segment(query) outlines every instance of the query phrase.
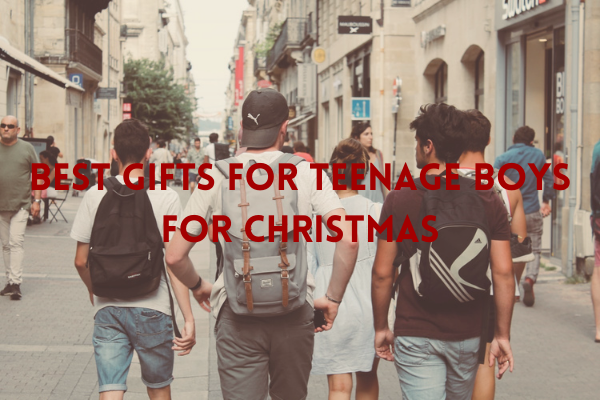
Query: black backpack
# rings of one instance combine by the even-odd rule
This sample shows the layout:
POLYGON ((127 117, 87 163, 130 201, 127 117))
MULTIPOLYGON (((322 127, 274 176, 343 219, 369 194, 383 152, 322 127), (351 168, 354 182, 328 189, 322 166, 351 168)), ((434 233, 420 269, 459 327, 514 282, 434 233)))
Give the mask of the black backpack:
MULTIPOLYGON (((434 215, 436 220, 428 224, 437 230, 439 237, 433 242, 420 241, 416 247, 417 257, 411 259, 414 288, 425 302, 440 305, 455 305, 468 303, 488 298, 491 282, 487 275, 490 261, 490 234, 483 202, 477 192, 474 180, 460 176, 457 182, 460 186, 460 190, 446 190, 444 179, 439 190, 427 190, 420 181, 416 182, 417 189, 425 192, 419 216, 421 220, 427 216, 434 215)), ((420 224, 415 230, 419 239, 424 235, 431 236, 431 232, 425 231, 420 224)))
MULTIPOLYGON (((146 180, 144 190, 134 190, 122 184, 113 176, 104 180, 107 192, 100 203, 95 218, 91 235, 88 262, 93 292, 96 296, 127 300, 146 295, 158 289, 163 273, 167 282, 164 260, 164 245, 147 192, 150 181, 146 180)), ((175 334, 180 337, 176 324, 172 296, 169 287, 169 295, 175 334)))
POLYGON ((215 141, 214 145, 215 153, 215 161, 226 159, 230 157, 231 157, 229 150, 229 145, 224 143, 216 143, 215 141))

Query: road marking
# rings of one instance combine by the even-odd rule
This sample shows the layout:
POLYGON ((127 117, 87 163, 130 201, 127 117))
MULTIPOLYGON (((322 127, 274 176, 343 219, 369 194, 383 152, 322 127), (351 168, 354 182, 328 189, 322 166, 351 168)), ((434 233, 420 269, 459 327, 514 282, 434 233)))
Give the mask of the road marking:
POLYGON ((0 352, 48 352, 71 353, 93 353, 93 346, 85 345, 72 345, 54 346, 32 345, 10 345, 0 344, 0 352))
POLYGON ((48 239, 55 238, 66 239, 70 239, 72 240, 70 236, 64 236, 46 235, 25 235, 26 238, 39 238, 48 239))
POLYGON ((32 273, 34 274, 23 274, 23 278, 44 279, 66 280, 78 280, 80 279, 79 275, 73 274, 56 275, 50 274, 38 274, 32 273))

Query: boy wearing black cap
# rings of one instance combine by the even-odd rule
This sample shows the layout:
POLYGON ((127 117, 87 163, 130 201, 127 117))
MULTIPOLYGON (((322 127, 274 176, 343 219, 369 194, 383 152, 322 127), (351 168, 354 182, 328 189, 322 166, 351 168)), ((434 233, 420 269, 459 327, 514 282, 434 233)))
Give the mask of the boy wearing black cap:
MULTIPOLYGON (((269 395, 274 399, 305 399, 312 358, 314 337, 313 316, 313 307, 324 312, 326 322, 325 331, 331 328, 356 260, 358 244, 351 241, 351 223, 345 220, 345 211, 324 172, 310 168, 310 163, 302 162, 297 165, 296 179, 298 215, 311 216, 313 212, 323 216, 323 223, 338 215, 342 220, 335 224, 343 231, 343 239, 337 243, 331 282, 327 296, 313 300, 314 278, 308 273, 306 302, 303 306, 287 314, 268 317, 234 314, 227 298, 223 274, 215 282, 212 293, 198 291, 193 294, 201 304, 207 302, 209 295, 213 314, 217 319, 216 332, 219 371, 224 399, 264 399, 269 395), (317 180, 322 180, 322 190, 317 190, 317 180)), ((245 165, 252 160, 258 163, 271 164, 282 156, 281 148, 285 138, 288 121, 288 106, 284 96, 272 89, 261 89, 250 92, 242 106, 242 146, 247 148, 246 152, 237 156, 237 162, 245 165)), ((222 215, 221 187, 226 177, 216 169, 208 170, 215 183, 210 190, 195 190, 189 201, 181 218, 196 215, 207 219, 211 215, 222 215)), ((167 251, 167 262, 183 282, 191 287, 199 280, 189 257, 189 253, 194 244, 185 240, 178 229, 167 251)), ((187 225, 187 232, 194 236, 201 234, 201 225, 193 222, 187 225)))

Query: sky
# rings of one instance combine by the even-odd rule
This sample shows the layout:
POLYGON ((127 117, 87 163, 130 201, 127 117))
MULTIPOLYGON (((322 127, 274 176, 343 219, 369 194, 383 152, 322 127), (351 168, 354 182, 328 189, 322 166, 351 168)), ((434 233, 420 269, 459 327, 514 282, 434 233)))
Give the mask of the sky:
POLYGON ((248 0, 180 0, 184 15, 185 31, 189 43, 187 47, 187 57, 192 65, 192 71, 196 85, 196 96, 198 100, 198 112, 207 114, 225 110, 225 91, 230 78, 228 63, 233 55, 234 41, 237 33, 243 10, 249 6, 248 0))

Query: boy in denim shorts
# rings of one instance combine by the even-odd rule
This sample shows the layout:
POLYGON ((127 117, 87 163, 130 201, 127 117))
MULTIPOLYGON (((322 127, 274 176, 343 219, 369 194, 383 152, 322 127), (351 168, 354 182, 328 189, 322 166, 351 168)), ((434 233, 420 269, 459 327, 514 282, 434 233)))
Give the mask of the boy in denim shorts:
MULTIPOLYGON (((99 384, 100 399, 122 399, 127 388, 126 381, 134 350, 137 352, 141 367, 142 381, 146 385, 150 399, 170 399, 170 385, 173 380, 174 350, 181 351, 180 355, 188 355, 195 344, 195 329, 188 289, 169 272, 172 287, 185 320, 185 326, 181 333, 183 338, 174 338, 167 278, 162 275, 158 289, 144 296, 126 300, 100 297, 93 295, 90 274, 87 264, 91 234, 98 206, 107 191, 94 186, 86 194, 80 206, 70 236, 77 241, 75 265, 79 274, 89 291, 90 300, 96 311, 93 341, 99 384)), ((114 148, 111 152, 113 158, 118 161, 120 174, 116 178, 124 185, 123 172, 130 164, 146 162, 150 156, 148 130, 141 122, 132 119, 123 122, 115 129, 114 148)), ((170 188, 162 191, 158 185, 155 190, 148 190, 148 195, 161 235, 163 234, 163 215, 180 215, 181 208, 178 194, 170 188)), ((133 169, 129 180, 136 183, 138 177, 143 177, 143 169, 133 169)))

